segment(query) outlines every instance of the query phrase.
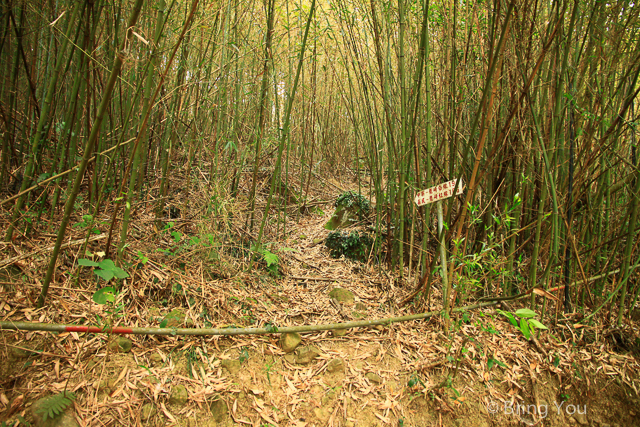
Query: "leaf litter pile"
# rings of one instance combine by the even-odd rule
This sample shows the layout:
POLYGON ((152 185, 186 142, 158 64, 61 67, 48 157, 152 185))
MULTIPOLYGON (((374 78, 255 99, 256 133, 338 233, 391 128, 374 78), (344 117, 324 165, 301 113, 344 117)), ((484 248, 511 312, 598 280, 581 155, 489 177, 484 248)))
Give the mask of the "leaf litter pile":
MULTIPOLYGON (((134 425, 364 426, 501 425, 640 425, 639 398, 640 385, 636 322, 622 329, 583 326, 573 318, 559 320, 547 330, 535 330, 530 341, 493 307, 453 314, 448 333, 441 316, 387 325, 308 333, 289 348, 277 327, 379 319, 414 314, 414 305, 398 306, 414 285, 399 285, 380 266, 331 257, 322 242, 329 232, 322 227, 331 216, 332 204, 317 202, 305 216, 287 222, 287 240, 263 245, 262 258, 251 262, 240 242, 217 242, 201 223, 179 217, 154 229, 153 211, 138 210, 126 256, 129 261, 120 291, 113 294, 113 303, 96 304, 93 293, 105 286, 104 278, 124 275, 99 257, 106 235, 96 231, 87 248, 87 259, 79 255, 84 230, 69 229, 74 234, 60 258, 57 277, 50 289, 45 310, 33 309, 55 235, 42 233, 38 239, 10 245, 16 256, 1 262, 3 291, 0 298, 1 320, 130 327, 205 328, 267 327, 274 333, 263 335, 213 336, 131 335, 124 337, 95 334, 3 331, 0 358, 0 420, 10 425, 42 425, 47 408, 34 408, 45 399, 60 395, 48 417, 81 426, 134 425), (337 287, 352 296, 340 301, 334 297, 337 287)), ((441 293, 433 289, 430 310, 440 310, 441 293)), ((237 228, 237 233, 252 241, 257 237, 237 228)), ((496 306, 513 313, 513 306, 496 306)))

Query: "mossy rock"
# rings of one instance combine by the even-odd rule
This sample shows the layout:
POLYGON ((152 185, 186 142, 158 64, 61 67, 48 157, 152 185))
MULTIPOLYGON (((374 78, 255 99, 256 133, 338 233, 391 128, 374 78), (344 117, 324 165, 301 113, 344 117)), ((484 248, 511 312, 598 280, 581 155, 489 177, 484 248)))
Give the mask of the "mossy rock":
POLYGON ((50 406, 50 399, 54 396, 48 396, 40 399, 33 403, 31 407, 31 413, 35 422, 34 425, 38 427, 77 427, 79 426, 73 414, 74 410, 74 405, 72 404, 66 408, 66 410, 60 414, 55 415, 51 418, 47 412, 47 407, 50 406))
POLYGON ((296 351, 296 355, 295 360, 297 364, 307 365, 317 358, 321 353, 317 347, 313 346, 308 346, 300 348, 296 351))
POLYGON ((178 328, 185 324, 186 314, 183 309, 174 309, 169 313, 165 316, 161 324, 161 327, 172 328, 178 328))
POLYGON ((118 337, 111 341, 109 345, 110 350, 122 353, 127 353, 131 351, 132 347, 132 342, 130 339, 123 337, 118 337))
POLYGON ((148 403, 144 405, 143 405, 140 412, 141 420, 144 421, 148 421, 157 414, 157 410, 156 406, 152 403, 148 403))
POLYGON ((329 293, 329 297, 334 299, 342 303, 352 303, 354 300, 354 295, 352 292, 342 288, 333 288, 329 293))
POLYGON ((226 404, 224 400, 220 399, 216 399, 211 402, 210 407, 212 417, 216 422, 220 423, 224 421, 228 418, 228 409, 226 404))
POLYGON ((24 359, 28 358, 32 356, 36 356, 39 354, 39 350, 30 349, 27 347, 20 348, 14 347, 9 347, 9 356, 15 359, 24 359))
POLYGON ((285 333, 280 336, 279 344, 282 350, 286 353, 290 353, 295 350, 298 345, 300 344, 301 340, 301 336, 297 333, 285 333))
POLYGON ((180 384, 173 387, 169 400, 169 404, 176 405, 182 406, 187 402, 188 398, 188 393, 186 387, 180 384))
POLYGON ((240 370, 241 366, 241 364, 239 360, 234 360, 226 359, 221 361, 221 366, 225 369, 231 374, 233 375, 237 374, 240 370))
POLYGON ((343 359, 341 358, 337 358, 329 361, 327 365, 327 370, 329 373, 342 372, 345 370, 345 364, 343 359))
POLYGON ((366 373, 365 376, 368 380, 375 384, 380 384, 383 382, 382 378, 378 375, 372 372, 368 372, 370 373, 366 373))
POLYGON ((324 228, 328 230, 334 230, 347 227, 363 219, 368 215, 371 210, 371 206, 368 200, 360 194, 350 191, 340 194, 335 204, 336 209, 330 220, 325 224, 324 228))

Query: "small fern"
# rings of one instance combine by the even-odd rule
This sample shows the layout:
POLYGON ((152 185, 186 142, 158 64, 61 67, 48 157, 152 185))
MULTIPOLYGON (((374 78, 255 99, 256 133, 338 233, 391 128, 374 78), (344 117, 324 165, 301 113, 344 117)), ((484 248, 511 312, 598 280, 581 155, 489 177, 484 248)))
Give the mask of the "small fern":
POLYGON ((41 404, 40 408, 37 409, 37 413, 43 417, 43 423, 48 419, 46 418, 52 419, 64 412, 72 403, 76 398, 75 393, 66 391, 68 392, 62 392, 44 399, 41 404))

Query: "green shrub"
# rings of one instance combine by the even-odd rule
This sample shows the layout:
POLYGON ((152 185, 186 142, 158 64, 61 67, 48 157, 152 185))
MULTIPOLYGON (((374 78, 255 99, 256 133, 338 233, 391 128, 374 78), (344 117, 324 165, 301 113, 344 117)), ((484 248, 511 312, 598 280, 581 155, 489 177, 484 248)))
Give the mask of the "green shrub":
POLYGON ((362 262, 366 261, 374 241, 371 237, 364 233, 360 234, 357 230, 350 233, 337 231, 329 234, 325 240, 325 244, 330 250, 330 255, 335 258, 339 258, 343 255, 348 258, 362 262))
POLYGON ((355 207, 360 217, 359 219, 369 214, 371 210, 371 206, 369 201, 365 197, 360 194, 356 193, 352 191, 348 191, 341 194, 338 198, 335 203, 336 208, 340 207, 349 208, 355 207))

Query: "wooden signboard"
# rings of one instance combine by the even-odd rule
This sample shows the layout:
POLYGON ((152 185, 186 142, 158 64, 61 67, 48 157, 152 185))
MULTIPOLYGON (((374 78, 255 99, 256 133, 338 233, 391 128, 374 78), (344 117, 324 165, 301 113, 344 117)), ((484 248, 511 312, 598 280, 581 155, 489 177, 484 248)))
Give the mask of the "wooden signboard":
MULTIPOLYGON (((452 180, 416 193, 415 202, 418 206, 422 206, 431 203, 453 196, 453 192, 456 185, 456 180, 452 180)), ((465 187, 461 179, 456 191, 456 195, 461 195, 465 187)))

